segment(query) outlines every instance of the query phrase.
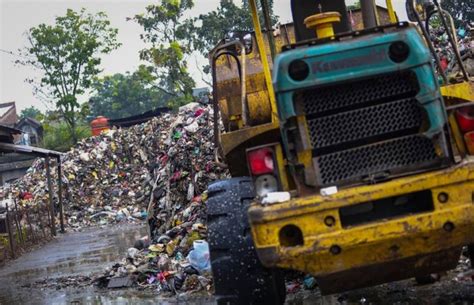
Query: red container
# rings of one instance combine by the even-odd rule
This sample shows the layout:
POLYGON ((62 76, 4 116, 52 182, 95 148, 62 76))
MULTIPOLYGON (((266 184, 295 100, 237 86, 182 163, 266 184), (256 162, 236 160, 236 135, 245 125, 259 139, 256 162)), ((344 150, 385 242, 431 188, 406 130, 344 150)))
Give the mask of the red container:
POLYGON ((95 136, 97 136, 101 134, 102 132, 110 129, 110 128, 107 117, 99 116, 90 123, 91 127, 92 134, 95 136))
POLYGON ((470 131, 474 131, 474 106, 469 106, 467 107, 463 107, 457 110, 456 112, 456 116, 459 127, 463 134, 470 131))
POLYGON ((470 155, 474 155, 474 132, 469 132, 464 135, 464 139, 466 144, 467 149, 470 155))

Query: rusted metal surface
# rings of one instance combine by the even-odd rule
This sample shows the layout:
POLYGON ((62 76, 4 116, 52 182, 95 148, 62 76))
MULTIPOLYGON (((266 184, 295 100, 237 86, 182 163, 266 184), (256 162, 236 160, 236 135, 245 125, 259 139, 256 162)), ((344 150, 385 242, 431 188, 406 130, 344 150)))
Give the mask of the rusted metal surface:
POLYGON ((16 254, 15 249, 15 244, 14 235, 11 223, 11 214, 10 216, 8 205, 6 207, 6 224, 8 235, 10 249, 11 253, 11 257, 15 258, 16 254))
POLYGON ((54 237, 56 234, 55 215, 55 211, 53 199, 53 193, 51 175, 50 163, 50 159, 48 155, 45 158, 45 165, 47 172, 47 181, 48 187, 49 201, 49 205, 51 221, 51 233, 54 237))
POLYGON ((19 212, 17 199, 16 201, 15 197, 13 200, 14 201, 15 209, 14 218, 16 226, 17 231, 19 234, 18 233, 19 239, 19 240, 22 244, 24 242, 24 238, 21 224, 21 216, 19 212))
POLYGON ((365 267, 349 269, 344 271, 317 278, 318 285, 321 290, 322 294, 332 294, 338 292, 377 285, 387 282, 387 278, 393 281, 414 277, 422 276, 434 273, 441 272, 455 268, 458 262, 461 251, 461 247, 454 248, 426 255, 419 255, 380 264, 376 264, 365 267))
POLYGON ((35 206, 22 206, 17 203, 13 209, 8 207, 6 213, 6 234, 2 234, 7 240, 8 244, 4 245, 9 249, 8 254, 3 258, 15 258, 26 252, 32 245, 49 240, 53 236, 50 230, 46 230, 48 226, 51 227, 49 208, 48 204, 42 202, 35 206))
MULTIPOLYGON (((226 131, 233 131, 239 129, 242 125, 238 121, 242 120, 242 109, 240 91, 239 63, 231 56, 226 55, 220 57, 216 62, 216 70, 215 89, 223 120, 226 131)), ((271 100, 265 80, 261 57, 256 42, 255 33, 252 33, 252 48, 246 56, 246 71, 245 75, 246 83, 246 97, 249 109, 249 122, 251 126, 272 122, 272 114, 276 119, 276 109, 272 109, 271 100), (257 107, 260 111, 254 111, 257 107)), ((283 45, 294 41, 293 25, 280 26, 275 37, 276 50, 280 50, 283 45)), ((270 45, 266 36, 263 36, 265 48, 267 51, 267 60, 271 69, 272 63, 270 52, 270 45)))
POLYGON ((60 219, 60 223, 61 233, 63 233, 65 232, 64 221, 64 211, 63 207, 62 188, 62 171, 61 160, 58 158, 57 170, 58 174, 58 197, 59 205, 60 219))
MULTIPOLYGON (((387 264, 389 270, 395 270, 397 264, 408 264, 401 269, 415 269, 417 274, 435 272, 451 267, 457 262, 446 257, 440 260, 436 253, 441 253, 474 242, 474 222, 474 208, 472 192, 468 191, 474 189, 474 159, 452 168, 418 175, 387 182, 344 189, 331 196, 314 195, 279 204, 264 207, 256 203, 249 209, 249 219, 251 223, 254 242, 260 259, 265 266, 293 269, 313 274, 317 277, 326 279, 330 286, 346 277, 337 289, 349 289, 352 276, 360 276, 387 264), (398 216, 388 219, 375 219, 371 222, 358 224, 347 227, 342 227, 340 211, 341 208, 424 190, 430 190, 433 202, 433 210, 398 216), (278 233, 285 227, 291 225, 296 226, 301 230, 304 240, 303 246, 283 247, 278 233), (335 220, 329 226, 324 220, 329 217, 335 220), (448 196, 440 196, 443 192, 448 196)), ((360 282, 363 286, 400 279, 409 275, 401 272, 389 272, 378 278, 370 272, 360 282)))

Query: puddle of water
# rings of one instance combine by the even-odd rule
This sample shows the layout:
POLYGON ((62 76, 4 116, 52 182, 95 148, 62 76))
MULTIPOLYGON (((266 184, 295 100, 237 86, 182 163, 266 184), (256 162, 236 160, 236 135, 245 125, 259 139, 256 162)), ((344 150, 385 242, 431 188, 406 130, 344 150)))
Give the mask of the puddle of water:
MULTIPOLYGON (((53 278, 70 275, 87 275, 101 271, 124 257, 127 249, 133 245, 136 240, 146 234, 145 226, 124 226, 120 227, 102 229, 96 228, 81 232, 74 232, 61 235, 57 239, 30 253, 10 262, 0 270, 0 304, 49 304, 57 298, 57 304, 68 304, 67 292, 60 291, 43 295, 40 290, 31 290, 39 297, 36 301, 31 302, 33 296, 25 289, 19 288, 23 285, 47 278, 53 278)), ((80 295, 80 304, 108 304, 102 302, 100 298, 89 300, 90 295, 80 295)))
POLYGON ((50 290, 34 292, 34 294, 29 296, 22 295, 13 300, 5 300, 0 297, 0 304, 22 304, 27 305, 31 304, 38 305, 57 305, 61 304, 82 305, 112 305, 159 304, 167 305, 182 304, 198 305, 203 304, 215 304, 215 300, 210 296, 203 296, 195 295, 176 298, 166 298, 158 297, 155 292, 149 291, 125 290, 97 291, 92 288, 86 288, 80 291, 72 289, 58 291, 50 290), (14 301, 14 303, 5 303, 8 302, 14 301))

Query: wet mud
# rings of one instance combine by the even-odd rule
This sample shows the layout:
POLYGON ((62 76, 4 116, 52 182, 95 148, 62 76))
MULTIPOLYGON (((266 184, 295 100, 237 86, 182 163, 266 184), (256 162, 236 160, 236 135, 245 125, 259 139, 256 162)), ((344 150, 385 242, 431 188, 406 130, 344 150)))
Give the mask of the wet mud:
MULTIPOLYGON (((103 228, 92 228, 79 232, 73 232, 60 235, 48 244, 6 264, 0 268, 0 305, 21 304, 140 304, 214 304, 214 298, 205 292, 194 294, 186 294, 170 297, 159 296, 155 291, 131 289, 100 289, 92 285, 95 275, 103 273, 105 269, 121 259, 126 251, 137 239, 146 234, 145 226, 137 225, 125 225, 103 228)), ((313 290, 302 290, 288 295, 286 303, 295 305, 324 304, 418 304, 422 305, 441 304, 474 304, 474 281, 470 279, 459 279, 460 270, 454 270, 443 276, 441 281, 428 285, 418 285, 413 279, 327 296, 321 296, 317 288, 313 290)))

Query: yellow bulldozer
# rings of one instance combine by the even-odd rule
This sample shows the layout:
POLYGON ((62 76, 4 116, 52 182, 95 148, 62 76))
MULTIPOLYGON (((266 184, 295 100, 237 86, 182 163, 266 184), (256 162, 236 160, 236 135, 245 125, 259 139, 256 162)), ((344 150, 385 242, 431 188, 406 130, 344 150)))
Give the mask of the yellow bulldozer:
POLYGON ((267 0, 249 0, 254 26, 252 33, 235 33, 234 38, 222 41, 210 53, 213 82, 213 98, 215 122, 220 118, 224 126, 215 125, 215 140, 219 155, 226 161, 233 178, 216 182, 209 186, 208 223, 211 262, 218 304, 282 304, 285 299, 284 269, 296 270, 314 275, 322 293, 327 294, 445 271, 456 267, 463 246, 468 246, 472 258, 474 236, 474 86, 462 63, 448 13, 439 14, 459 64, 458 77, 449 77, 442 68, 423 18, 426 7, 443 12, 438 1, 407 0, 407 6, 414 22, 398 22, 390 0, 386 1, 390 24, 379 25, 374 0, 361 0, 361 9, 364 29, 353 31, 344 0, 291 0, 293 23, 271 28, 267 0))

